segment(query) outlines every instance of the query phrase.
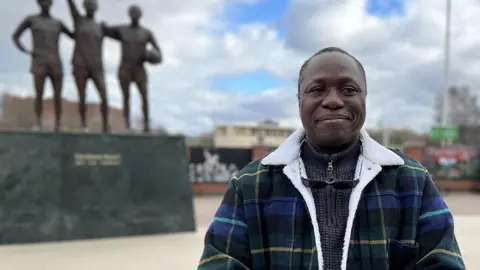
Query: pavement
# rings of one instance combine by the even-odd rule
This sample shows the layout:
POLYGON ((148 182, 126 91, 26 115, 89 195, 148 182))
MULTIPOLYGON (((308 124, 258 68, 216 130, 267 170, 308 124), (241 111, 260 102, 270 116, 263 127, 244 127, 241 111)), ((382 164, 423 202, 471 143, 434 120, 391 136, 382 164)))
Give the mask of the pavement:
MULTIPOLYGON (((91 240, 41 244, 13 245, 0 247, 0 268, 7 270, 152 270, 166 269, 177 270, 195 269, 202 250, 204 233, 221 199, 218 195, 209 197, 195 197, 195 203, 196 215, 198 227, 197 232, 158 236, 134 237, 100 240, 91 240)), ((455 217, 456 226, 455 231, 468 269, 480 269, 480 258, 476 244, 480 242, 480 195, 451 193, 446 195, 445 198, 455 217)))

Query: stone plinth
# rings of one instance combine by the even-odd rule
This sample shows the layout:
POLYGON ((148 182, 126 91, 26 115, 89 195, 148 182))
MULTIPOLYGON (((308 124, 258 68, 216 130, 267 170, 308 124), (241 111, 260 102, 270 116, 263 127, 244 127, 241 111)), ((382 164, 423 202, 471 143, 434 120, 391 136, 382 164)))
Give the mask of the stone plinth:
POLYGON ((192 231, 195 229, 192 201, 192 193, 187 173, 187 156, 183 137, 99 134, 43 133, 2 132, 0 136, 0 244, 40 242, 139 235, 192 231))

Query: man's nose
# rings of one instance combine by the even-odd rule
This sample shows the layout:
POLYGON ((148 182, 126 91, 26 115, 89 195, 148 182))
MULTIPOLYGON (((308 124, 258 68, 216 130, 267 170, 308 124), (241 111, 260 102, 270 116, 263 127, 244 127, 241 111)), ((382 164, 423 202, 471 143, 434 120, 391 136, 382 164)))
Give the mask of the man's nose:
POLYGON ((333 110, 337 109, 345 107, 344 106, 344 102, 341 95, 338 90, 334 88, 330 88, 327 92, 325 97, 322 101, 322 106, 329 109, 333 110))

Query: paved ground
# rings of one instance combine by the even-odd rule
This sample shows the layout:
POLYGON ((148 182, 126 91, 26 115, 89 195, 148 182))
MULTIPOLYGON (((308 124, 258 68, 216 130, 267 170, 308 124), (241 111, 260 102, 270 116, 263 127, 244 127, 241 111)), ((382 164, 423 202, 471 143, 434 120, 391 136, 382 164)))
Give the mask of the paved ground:
MULTIPOLYGON (((64 243, 12 246, 0 247, 0 268, 7 270, 138 270, 157 270, 161 269, 178 270, 196 269, 196 265, 202 248, 203 234, 214 212, 220 201, 221 197, 201 197, 195 199, 195 206, 197 215, 198 233, 178 234, 174 235, 116 239, 112 240, 81 241, 64 243)), ((467 269, 478 269, 480 264, 480 257, 475 245, 480 241, 480 195, 464 194, 447 194, 446 199, 455 216, 457 237, 467 264, 467 269)))

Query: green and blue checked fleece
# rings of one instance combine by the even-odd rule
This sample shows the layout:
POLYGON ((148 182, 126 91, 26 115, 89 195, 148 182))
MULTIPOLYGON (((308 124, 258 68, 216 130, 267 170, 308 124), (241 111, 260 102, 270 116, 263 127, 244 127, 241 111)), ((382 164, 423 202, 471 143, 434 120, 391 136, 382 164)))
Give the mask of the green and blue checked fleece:
MULTIPOLYGON (((348 253, 347 270, 371 270, 422 269, 426 270, 455 269, 465 269, 464 265, 454 233, 453 217, 425 168, 417 162, 401 154, 406 164, 401 166, 386 166, 364 190, 356 213, 348 253)), ((319 269, 311 219, 303 198, 290 181, 282 172, 282 166, 264 166, 258 161, 254 161, 230 179, 226 193, 205 236, 205 246, 198 269, 203 270, 247 269, 264 270, 319 269)))

